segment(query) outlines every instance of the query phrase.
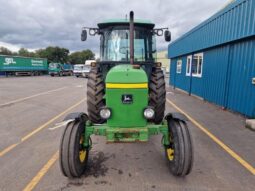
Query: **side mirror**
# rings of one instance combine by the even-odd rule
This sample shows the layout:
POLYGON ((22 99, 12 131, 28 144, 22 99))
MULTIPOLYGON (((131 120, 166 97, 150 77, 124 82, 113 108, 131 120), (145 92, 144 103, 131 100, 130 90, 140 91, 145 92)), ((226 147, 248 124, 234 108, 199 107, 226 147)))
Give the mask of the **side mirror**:
POLYGON ((164 35, 165 41, 170 42, 171 40, 171 32, 168 30, 167 29, 164 33, 164 35))
POLYGON ((87 33, 86 29, 82 29, 81 37, 81 41, 86 41, 87 37, 87 33))

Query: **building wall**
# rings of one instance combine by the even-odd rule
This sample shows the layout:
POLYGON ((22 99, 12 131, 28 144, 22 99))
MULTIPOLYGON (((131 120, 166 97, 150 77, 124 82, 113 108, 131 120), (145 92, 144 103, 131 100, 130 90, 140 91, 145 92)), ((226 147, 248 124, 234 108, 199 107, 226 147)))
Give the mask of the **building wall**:
POLYGON ((247 39, 242 41, 231 43, 217 47, 200 51, 204 53, 203 60, 202 78, 186 76, 187 55, 182 56, 172 59, 171 66, 170 84, 187 92, 201 97, 208 101, 224 107, 241 113, 250 117, 255 117, 255 85, 252 84, 252 80, 255 76, 255 38, 251 39, 247 39), (182 67, 181 74, 176 74, 177 60, 182 59, 182 67))
POLYGON ((225 43, 228 43, 255 35, 255 0, 236 0, 225 8, 221 10, 207 20, 203 22, 199 25, 169 45, 169 53, 168 51, 169 58, 173 58, 182 55, 198 51, 215 46, 221 45, 225 43))

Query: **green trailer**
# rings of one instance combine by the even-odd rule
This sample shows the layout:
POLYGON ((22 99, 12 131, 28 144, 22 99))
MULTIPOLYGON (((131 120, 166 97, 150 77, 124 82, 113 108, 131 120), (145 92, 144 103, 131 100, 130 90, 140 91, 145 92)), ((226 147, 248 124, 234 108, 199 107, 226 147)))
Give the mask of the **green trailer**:
POLYGON ((48 66, 47 59, 39 58, 24 57, 16 56, 0 55, 0 72, 5 72, 6 76, 11 75, 40 75, 44 73, 47 73, 48 69, 48 66))

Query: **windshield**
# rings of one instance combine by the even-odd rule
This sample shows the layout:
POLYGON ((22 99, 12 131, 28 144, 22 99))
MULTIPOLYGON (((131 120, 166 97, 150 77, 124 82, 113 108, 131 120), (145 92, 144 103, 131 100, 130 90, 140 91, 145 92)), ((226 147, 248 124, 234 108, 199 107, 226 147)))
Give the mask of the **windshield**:
POLYGON ((51 68, 59 68, 59 65, 56 63, 50 63, 49 66, 51 68))
POLYGON ((83 66, 74 66, 74 70, 82 70, 83 68, 83 66))
MULTIPOLYGON (((129 45, 129 30, 127 29, 116 29, 112 28, 112 30, 105 30, 101 38, 101 60, 104 61, 129 61, 130 56, 129 45)), ((153 61, 156 57, 156 42, 154 34, 153 36, 150 30, 140 28, 135 30, 134 38, 134 57, 135 61, 153 61)))
POLYGON ((83 65, 83 69, 87 70, 91 68, 89 65, 85 65, 84 67, 83 65))

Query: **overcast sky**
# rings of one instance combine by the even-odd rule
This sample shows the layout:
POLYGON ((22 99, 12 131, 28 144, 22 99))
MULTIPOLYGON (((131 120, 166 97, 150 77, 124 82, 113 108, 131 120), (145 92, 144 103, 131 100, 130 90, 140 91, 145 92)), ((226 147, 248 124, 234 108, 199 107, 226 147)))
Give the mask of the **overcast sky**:
MULTIPOLYGON (((157 27, 169 27, 172 33, 173 40, 179 37, 215 13, 225 5, 230 0, 92 0, 94 1, 83 0, 0 0, 0 46, 5 46, 15 51, 22 47, 24 47, 32 50, 49 46, 59 46, 67 48, 71 51, 75 51, 89 48, 98 53, 99 41, 99 37, 89 37, 86 42, 80 42, 80 34, 82 26, 96 27, 97 23, 109 18, 125 18, 125 15, 131 10, 133 10, 136 18, 148 19, 155 23, 157 27)), ((158 37, 158 49, 166 49, 168 44, 164 42, 162 37, 158 37)))

